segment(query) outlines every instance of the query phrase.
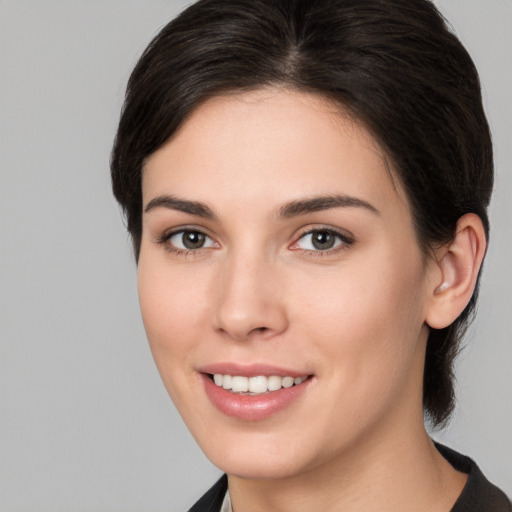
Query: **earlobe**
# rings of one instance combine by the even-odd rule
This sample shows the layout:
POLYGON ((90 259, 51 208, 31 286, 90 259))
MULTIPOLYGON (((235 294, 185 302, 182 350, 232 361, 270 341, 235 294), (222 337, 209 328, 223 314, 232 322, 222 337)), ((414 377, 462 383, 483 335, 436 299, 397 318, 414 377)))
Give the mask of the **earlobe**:
POLYGON ((434 283, 428 303, 425 322, 432 328, 441 329, 451 324, 462 312, 471 298, 477 281, 478 275, 486 250, 486 238, 481 219, 476 214, 467 214, 459 219, 455 235, 452 241, 442 247, 438 251, 438 259, 435 264, 440 272, 436 272, 437 276, 441 275, 441 279, 434 283))

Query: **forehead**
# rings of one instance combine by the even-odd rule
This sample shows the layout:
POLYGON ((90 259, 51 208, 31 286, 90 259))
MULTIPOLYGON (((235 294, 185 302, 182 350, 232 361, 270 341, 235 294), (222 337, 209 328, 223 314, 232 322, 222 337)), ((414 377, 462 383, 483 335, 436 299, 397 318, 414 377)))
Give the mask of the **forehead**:
POLYGON ((169 141, 146 160, 143 177, 143 195, 145 204, 156 195, 164 193, 183 196, 194 195, 194 199, 209 202, 230 202, 237 198, 247 202, 259 202, 263 196, 266 202, 285 202, 299 196, 339 193, 370 198, 380 203, 401 201, 403 195, 387 164, 385 153, 366 129, 334 103, 314 94, 274 89, 266 89, 245 93, 233 94, 212 98, 196 108, 169 141))

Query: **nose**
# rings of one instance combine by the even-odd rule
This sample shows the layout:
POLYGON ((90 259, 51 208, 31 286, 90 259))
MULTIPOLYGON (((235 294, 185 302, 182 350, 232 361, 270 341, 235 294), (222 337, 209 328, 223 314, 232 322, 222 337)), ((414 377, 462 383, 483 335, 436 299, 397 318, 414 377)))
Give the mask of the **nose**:
POLYGON ((234 257, 224 262, 223 268, 218 277, 216 301, 213 317, 213 326, 215 330, 224 334, 235 340, 246 340, 254 338, 269 339, 285 331, 288 325, 288 321, 284 298, 283 277, 275 265, 261 258, 234 257))

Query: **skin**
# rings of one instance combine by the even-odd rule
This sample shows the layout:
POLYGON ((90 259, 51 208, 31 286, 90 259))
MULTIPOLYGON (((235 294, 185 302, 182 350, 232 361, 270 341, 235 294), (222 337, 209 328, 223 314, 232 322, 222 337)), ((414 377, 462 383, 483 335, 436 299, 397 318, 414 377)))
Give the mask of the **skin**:
POLYGON ((210 218, 159 204, 145 211, 138 274, 140 304, 151 350, 167 390, 197 442, 214 464, 228 473, 231 498, 236 511, 290 510, 403 511, 450 511, 467 478, 453 469, 436 450, 423 427, 422 380, 428 323, 441 325, 454 319, 468 301, 485 246, 474 216, 461 223, 455 249, 439 248, 438 259, 425 258, 417 244, 408 203, 396 177, 392 181, 382 150, 363 127, 317 96, 275 89, 214 98, 199 106, 168 142, 146 160, 143 177, 143 207, 164 196, 204 203, 215 216, 210 218), (225 416, 208 401, 198 369, 205 365, 226 361, 240 364, 263 363, 292 369, 312 376, 305 392, 285 409, 257 422, 225 416), (349 196, 372 206, 340 206, 280 217, 283 204, 332 195, 349 196), (308 231, 332 229, 343 235, 329 251, 314 249, 308 231), (180 252, 181 235, 168 236, 185 228, 207 234, 205 247, 180 252))

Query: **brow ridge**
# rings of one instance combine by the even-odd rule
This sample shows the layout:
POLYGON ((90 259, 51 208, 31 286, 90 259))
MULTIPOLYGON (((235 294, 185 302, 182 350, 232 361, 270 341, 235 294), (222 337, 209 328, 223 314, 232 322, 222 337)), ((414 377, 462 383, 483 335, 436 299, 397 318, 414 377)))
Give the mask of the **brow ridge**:
MULTIPOLYGON (((347 207, 363 208, 379 216, 379 211, 372 205, 366 201, 352 196, 344 195, 330 195, 328 196, 321 196, 292 201, 282 206, 277 213, 277 218, 289 218, 334 208, 347 207)), ((154 198, 147 204, 144 210, 146 213, 156 208, 162 207, 209 219, 217 219, 215 213, 205 204, 201 202, 182 199, 169 195, 163 195, 154 198)))
POLYGON ((283 218, 288 218, 333 208, 344 207, 352 207, 365 209, 377 215, 380 215, 379 211, 372 205, 366 201, 352 196, 344 195, 329 195, 327 196, 321 196, 293 201, 285 205, 278 210, 278 217, 283 218))
POLYGON ((156 208, 162 207, 165 208, 180 211, 189 214, 204 218, 215 219, 216 216, 212 210, 205 204, 197 201, 193 201, 182 199, 180 199, 170 195, 163 195, 154 198, 146 205, 144 212, 146 213, 156 208))

